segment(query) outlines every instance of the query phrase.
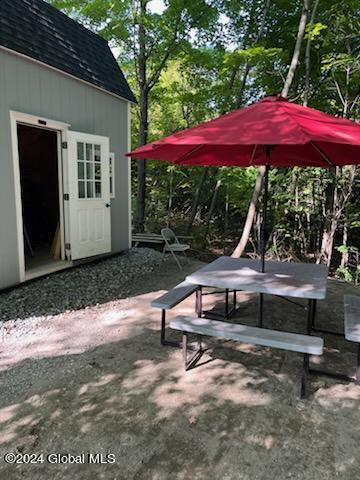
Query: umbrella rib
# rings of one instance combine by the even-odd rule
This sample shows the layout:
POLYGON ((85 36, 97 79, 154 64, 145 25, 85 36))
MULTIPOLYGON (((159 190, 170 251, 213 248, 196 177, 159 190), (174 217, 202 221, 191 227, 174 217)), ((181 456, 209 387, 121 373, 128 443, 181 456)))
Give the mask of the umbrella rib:
POLYGON ((249 166, 251 166, 255 156, 256 150, 258 145, 256 144, 255 143, 254 148, 252 152, 251 157, 249 162, 249 166))
POLYGON ((311 141, 310 143, 321 156, 328 164, 329 165, 334 167, 335 166, 334 164, 329 158, 321 149, 314 141, 311 141))
POLYGON ((176 164, 184 161, 185 160, 196 151, 202 147, 203 145, 204 144, 201 144, 194 146, 192 149, 182 156, 175 161, 173 162, 176 164))

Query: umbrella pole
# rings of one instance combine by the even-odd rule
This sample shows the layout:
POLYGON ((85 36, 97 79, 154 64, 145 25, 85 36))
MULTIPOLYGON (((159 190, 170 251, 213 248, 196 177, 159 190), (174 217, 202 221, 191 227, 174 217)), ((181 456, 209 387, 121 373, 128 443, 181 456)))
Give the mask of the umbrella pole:
MULTIPOLYGON (((263 216, 261 226, 260 238, 261 252, 261 272, 264 273, 265 271, 265 265, 266 233, 267 214, 268 200, 268 177, 269 173, 270 147, 266 145, 265 149, 266 155, 266 163, 264 181, 264 193, 263 212, 263 216)), ((258 326, 262 329, 263 323, 263 293, 259 293, 259 298, 258 321, 258 326)))
MULTIPOLYGON (((264 192, 263 211, 263 215, 261 227, 261 237, 260 241, 261 247, 261 272, 264 273, 265 269, 265 261, 266 239, 266 226, 267 220, 268 198, 268 181, 269 169, 269 165, 266 165, 265 169, 264 184, 264 192)), ((270 155, 267 151, 267 157, 270 155)))

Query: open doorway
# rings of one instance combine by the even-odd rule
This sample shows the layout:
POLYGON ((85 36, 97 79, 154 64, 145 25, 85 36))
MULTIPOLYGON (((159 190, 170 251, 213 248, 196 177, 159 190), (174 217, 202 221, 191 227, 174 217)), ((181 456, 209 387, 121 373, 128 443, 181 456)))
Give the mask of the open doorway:
POLYGON ((24 240, 25 270, 27 278, 30 278, 29 273, 35 276, 62 265, 61 255, 60 203, 59 199, 58 150, 58 133, 54 131, 17 123, 17 130, 22 209, 24 240))

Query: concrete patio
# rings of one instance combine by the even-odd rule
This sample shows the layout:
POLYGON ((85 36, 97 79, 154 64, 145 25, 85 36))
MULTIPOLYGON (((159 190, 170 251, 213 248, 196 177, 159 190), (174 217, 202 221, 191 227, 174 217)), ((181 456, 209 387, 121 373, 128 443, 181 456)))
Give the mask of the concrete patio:
MULTIPOLYGON (((302 358, 299 354, 210 339, 206 342, 209 348, 198 367, 184 373, 180 350, 159 345, 159 312, 149 306, 151 300, 183 279, 186 273, 199 268, 199 262, 194 262, 181 273, 172 263, 166 262, 154 272, 139 279, 130 297, 50 317, 37 317, 2 324, 0 351, 0 476, 9 480, 22 478, 37 479, 151 479, 155 480, 178 479, 250 480, 261 479, 357 479, 360 475, 359 443, 360 439, 360 387, 321 378, 311 377, 306 400, 298 398, 302 358), (50 464, 45 461, 48 453, 69 453, 75 455, 90 453, 114 453, 117 462, 103 465, 50 464), (44 453, 45 462, 37 465, 8 465, 3 460, 5 452, 44 453)), ((305 311, 278 298, 265 297, 265 321, 268 326, 302 332, 305 326, 305 311)), ((360 289, 329 279, 327 301, 318 303, 318 324, 341 330, 343 325, 343 293, 356 293, 360 289)), ((320 360, 322 366, 349 374, 354 374, 356 346, 336 337, 327 336, 325 341, 326 353, 320 360)), ((255 323, 257 303, 254 295, 238 293, 238 319, 251 325, 255 323)), ((191 297, 168 315, 193 312, 195 301, 191 297)), ((217 299, 210 295, 206 301, 210 305, 217 299)))

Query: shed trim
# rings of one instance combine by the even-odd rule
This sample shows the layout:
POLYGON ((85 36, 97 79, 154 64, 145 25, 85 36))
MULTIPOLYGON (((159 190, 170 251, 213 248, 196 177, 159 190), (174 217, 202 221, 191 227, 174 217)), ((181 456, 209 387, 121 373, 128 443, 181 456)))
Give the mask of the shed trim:
MULTIPOLYGON (((18 122, 42 128, 46 128, 60 132, 63 134, 70 126, 69 124, 25 113, 10 110, 11 139, 14 182, 16 218, 16 226, 17 236, 19 279, 20 283, 26 281, 25 268, 25 259, 24 250, 22 200, 21 195, 21 185, 19 159, 18 141, 17 132, 17 124, 18 122), (46 126, 39 124, 38 120, 46 121, 46 126)), ((61 152, 60 148, 60 144, 58 144, 59 153, 61 152)), ((59 192, 60 196, 63 192, 59 192)), ((60 154, 59 159, 60 161, 61 156, 60 154)))
MULTIPOLYGON (((132 195, 131 188, 131 157, 128 157, 128 200, 129 204, 128 209, 128 248, 130 249, 132 246, 132 210, 131 193, 132 195)), ((131 151, 131 104, 132 103, 128 102, 127 107, 127 118, 128 122, 127 141, 127 146, 128 150, 126 151, 131 151)))

